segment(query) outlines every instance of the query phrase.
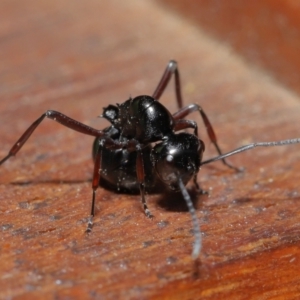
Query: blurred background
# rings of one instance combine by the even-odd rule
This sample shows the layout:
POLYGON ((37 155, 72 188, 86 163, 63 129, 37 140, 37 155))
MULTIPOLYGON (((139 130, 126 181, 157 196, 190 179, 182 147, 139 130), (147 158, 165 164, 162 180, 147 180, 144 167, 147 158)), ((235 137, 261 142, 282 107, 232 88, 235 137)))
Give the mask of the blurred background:
POLYGON ((285 1, 281 0, 245 1, 231 0, 227 1, 211 0, 203 0, 199 1, 189 0, 184 2, 171 0, 162 0, 161 2, 181 15, 192 21, 195 25, 200 27, 210 34, 231 47, 248 61, 270 73, 279 81, 285 84, 299 94, 300 90, 299 84, 300 78, 300 38, 300 17, 300 1, 292 0, 285 1))

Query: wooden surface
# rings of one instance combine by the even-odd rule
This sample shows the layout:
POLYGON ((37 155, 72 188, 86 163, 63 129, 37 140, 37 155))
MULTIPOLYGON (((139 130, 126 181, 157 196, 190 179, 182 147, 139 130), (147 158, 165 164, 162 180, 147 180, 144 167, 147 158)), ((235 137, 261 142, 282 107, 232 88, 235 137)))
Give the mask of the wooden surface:
POLYGON ((180 16, 184 16, 210 34, 216 37, 232 47, 236 51, 243 55, 245 58, 268 72, 272 73, 272 76, 292 89, 300 93, 300 58, 299 54, 300 48, 300 2, 296 0, 272 0, 250 1, 229 0, 225 1, 197 0, 188 0, 184 1, 176 0, 160 0, 160 1, 180 14, 180 16))
MULTIPOLYGON (((300 187, 300 146, 258 149, 235 156, 229 160, 235 165, 245 167, 245 173, 232 172, 219 163, 203 166, 198 179, 202 187, 210 191, 210 196, 194 196, 203 235, 203 250, 196 264, 191 258, 193 238, 190 217, 181 201, 164 195, 148 195, 148 204, 156 219, 148 220, 142 213, 139 195, 123 195, 99 188, 97 195, 97 209, 94 228, 90 237, 84 234, 91 203, 91 176, 92 172, 91 149, 93 139, 69 130, 50 120, 45 120, 16 157, 9 160, 0 169, 0 258, 0 299, 300 299, 300 281, 298 276, 300 264, 300 187)), ((91 1, 85 2, 63 1, 42 2, 35 0, 16 2, 7 0, 0 3, 0 133, 1 143, 0 154, 3 158, 12 145, 30 124, 48 109, 55 109, 85 123, 100 129, 108 124, 97 117, 108 103, 121 103, 131 95, 152 94, 169 58, 178 60, 183 88, 184 103, 198 103, 202 105, 213 124, 224 152, 251 142, 300 137, 298 122, 300 110, 299 97, 229 48, 183 18, 157 3, 149 1, 91 1)), ((194 113, 193 117, 201 125, 200 134, 206 145, 205 159, 216 155, 198 116, 194 113)), ((176 107, 172 82, 161 101, 174 113, 176 107)))

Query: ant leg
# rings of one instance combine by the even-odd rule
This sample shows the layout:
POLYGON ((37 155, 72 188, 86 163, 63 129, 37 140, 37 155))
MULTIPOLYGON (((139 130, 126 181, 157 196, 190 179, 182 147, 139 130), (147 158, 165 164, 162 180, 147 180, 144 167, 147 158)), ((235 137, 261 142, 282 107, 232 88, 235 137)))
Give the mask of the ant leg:
POLYGON ((123 143, 119 143, 119 144, 108 137, 103 137, 99 142, 99 146, 97 150, 96 154, 94 158, 94 167, 92 185, 92 198, 91 213, 88 219, 88 227, 87 225, 86 233, 90 233, 92 229, 93 225, 93 219, 95 215, 95 206, 96 190, 98 189, 101 175, 102 155, 102 150, 104 146, 111 149, 119 149, 123 147, 123 143))
MULTIPOLYGON (((185 117, 191 113, 197 111, 199 111, 200 114, 204 123, 209 137, 211 142, 213 143, 219 155, 222 155, 222 152, 217 142, 217 139, 215 133, 211 124, 207 116, 203 110, 199 105, 195 104, 191 104, 181 109, 177 112, 173 114, 173 118, 175 119, 176 123, 181 119, 185 117)), ((230 168, 237 170, 235 171, 240 171, 240 169, 231 165, 223 158, 222 160, 223 164, 230 168)))
POLYGON ((194 129, 194 133, 198 138, 198 126, 196 122, 192 120, 180 119, 179 120, 175 120, 174 129, 174 131, 177 131, 190 128, 194 129))
POLYGON ((143 155, 141 147, 137 145, 136 147, 137 149, 136 169, 137 173, 137 178, 139 183, 141 196, 141 199, 143 207, 145 213, 148 218, 153 218, 153 216, 148 208, 145 197, 145 179, 144 166, 143 155))
POLYGON ((201 195, 209 195, 209 192, 205 190, 202 189, 199 185, 197 181, 197 174, 195 174, 193 178, 193 182, 195 186, 197 193, 199 193, 201 195))
POLYGON ((94 167, 92 185, 92 198, 91 213, 88 220, 88 225, 86 231, 88 233, 90 233, 92 229, 93 225, 93 220, 95 213, 95 201, 96 191, 99 185, 100 177, 101 166, 102 154, 103 144, 105 141, 104 139, 100 141, 98 150, 95 156, 94 161, 94 167))
POLYGON ((43 120, 46 117, 51 119, 69 128, 82 133, 88 135, 99 137, 103 136, 104 134, 101 130, 97 130, 91 127, 77 121, 59 112, 51 110, 49 110, 36 120, 22 135, 13 146, 10 150, 7 156, 6 156, 0 161, 0 165, 4 163, 7 159, 16 154, 22 147, 26 142, 33 132, 43 120))
POLYGON ((154 99, 159 100, 159 99, 164 91, 169 82, 172 75, 174 74, 175 76, 175 87, 176 97, 177 103, 179 108, 182 108, 182 100, 181 91, 180 78, 177 63, 175 60, 170 60, 160 81, 155 91, 152 96, 154 99))
MULTIPOLYGON (((105 142, 105 146, 110 149, 119 149, 125 146, 125 143, 115 141, 108 137, 106 137, 103 131, 95 129, 77 121, 61 113, 56 111, 49 110, 42 115, 27 129, 13 146, 7 155, 0 161, 0 165, 4 163, 8 158, 15 155, 19 151, 29 138, 34 131, 43 120, 46 117, 51 119, 69 128, 79 132, 85 134, 97 137, 103 137, 102 143, 105 142)), ((94 171, 92 187, 93 188, 92 203, 91 214, 88 223, 87 232, 90 232, 93 224, 92 220, 94 215, 95 207, 95 199, 96 191, 98 187, 100 178, 100 172, 102 153, 103 144, 100 143, 95 159, 94 171)))

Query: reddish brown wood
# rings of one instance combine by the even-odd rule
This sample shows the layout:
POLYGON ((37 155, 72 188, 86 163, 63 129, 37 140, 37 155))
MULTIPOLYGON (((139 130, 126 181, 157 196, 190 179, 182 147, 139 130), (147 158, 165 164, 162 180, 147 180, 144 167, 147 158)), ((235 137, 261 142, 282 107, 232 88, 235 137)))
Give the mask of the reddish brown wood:
POLYGON ((159 0, 163 3, 166 4, 183 16, 200 26, 206 31, 233 47, 233 49, 242 55, 251 62, 265 69, 281 82, 300 93, 300 59, 299 55, 300 47, 300 3, 296 0, 278 0, 244 1, 234 0, 222 1, 200 0, 189 0, 185 1, 175 0, 159 0))
MULTIPOLYGON (((139 195, 122 195, 100 188, 97 194, 95 224, 91 235, 85 236, 86 219, 90 212, 93 165, 91 159, 92 138, 69 130, 50 120, 45 120, 14 159, 10 159, 0 169, 0 227, 1 231, 0 250, 0 298, 27 299, 86 299, 244 299, 298 299, 300 295, 298 272, 300 265, 300 209, 299 196, 300 146, 256 150, 230 158, 230 162, 237 166, 244 166, 247 171, 238 174, 219 163, 203 167, 197 179, 203 189, 210 189, 210 197, 196 197, 197 211, 203 233, 203 251, 198 265, 191 260, 192 241, 191 220, 180 199, 161 195, 148 195, 148 205, 155 216, 154 220, 147 219, 142 212, 139 195)), ((299 98, 261 71, 257 71, 229 49, 181 19, 149 1, 103 1, 91 0, 87 2, 61 1, 44 2, 33 0, 17 3, 9 0, 0 2, 0 136, 1 142, 0 157, 4 157, 15 141, 33 121, 48 109, 54 109, 96 128, 104 128, 108 123, 96 118, 107 104, 125 101, 131 95, 152 94, 169 59, 173 58, 178 61, 183 87, 183 104, 198 103, 203 107, 215 129, 221 148, 226 151, 253 141, 266 141, 300 136, 298 122, 300 110, 299 98)), ((177 106, 172 85, 160 99, 174 113, 177 106)), ((201 125, 199 132, 206 145, 205 158, 216 154, 206 134, 205 128, 201 125)), ((202 121, 196 113, 193 117, 200 125, 202 121)))

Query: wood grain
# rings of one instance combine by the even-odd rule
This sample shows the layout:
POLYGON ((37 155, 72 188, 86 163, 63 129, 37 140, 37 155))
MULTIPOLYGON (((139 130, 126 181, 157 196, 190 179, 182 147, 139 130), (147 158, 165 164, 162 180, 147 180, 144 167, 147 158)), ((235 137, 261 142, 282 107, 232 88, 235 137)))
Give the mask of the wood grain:
POLYGON ((159 0, 165 5, 199 26, 208 33, 221 40, 243 56, 249 61, 271 73, 273 77, 290 88, 300 93, 299 80, 300 82, 300 60, 299 56, 300 44, 300 3, 296 0, 273 0, 251 1, 227 0, 229 1, 191 0, 184 1, 176 0, 159 0))
MULTIPOLYGON (((194 195, 191 184, 189 189, 194 198, 203 234, 203 250, 196 264, 191 257, 193 237, 190 217, 181 198, 160 194, 148 196, 148 204, 156 219, 148 220, 142 213, 139 195, 118 194, 100 187, 97 193, 97 208, 93 233, 87 237, 84 233, 91 203, 91 177, 93 165, 91 159, 92 138, 71 131, 50 120, 45 120, 16 157, 9 160, 0 169, 0 223, 1 235, 0 298, 7 299, 298 299, 300 295, 298 272, 300 265, 299 237, 300 229, 299 177, 300 163, 299 146, 258 149, 230 158, 233 165, 246 167, 244 172, 236 173, 217 163, 202 167, 198 180, 202 187, 210 191, 210 197, 194 195)), ((0 3, 0 116, 1 140, 0 157, 4 157, 12 145, 30 124, 48 109, 55 109, 85 123, 100 129, 108 124, 97 117, 108 103, 121 103, 129 97, 153 92, 169 59, 177 59, 182 80, 184 103, 200 103, 213 124, 224 152, 250 142, 300 137, 298 122, 300 110, 299 97, 270 76, 246 61, 226 45, 212 38, 204 31, 154 1, 93 1, 85 2, 63 1, 42 2, 35 0, 16 2, 7 0, 0 3)), ((205 159, 216 155, 199 118, 196 113, 193 117, 200 125, 200 134, 206 145, 205 159)), ((161 99, 172 113, 176 110, 173 82, 161 99)))

